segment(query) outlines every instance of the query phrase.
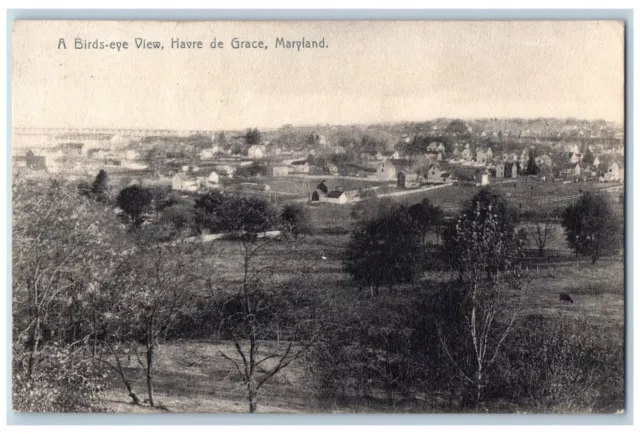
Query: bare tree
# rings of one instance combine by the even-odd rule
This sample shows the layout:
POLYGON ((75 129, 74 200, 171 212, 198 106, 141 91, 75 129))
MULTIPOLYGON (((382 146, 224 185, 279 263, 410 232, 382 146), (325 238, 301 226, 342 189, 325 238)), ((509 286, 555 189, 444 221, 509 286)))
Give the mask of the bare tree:
POLYGON ((287 250, 295 247, 294 242, 259 237, 246 235, 239 243, 241 254, 241 279, 216 292, 214 302, 220 318, 220 332, 232 342, 234 352, 220 351, 221 356, 234 366, 241 378, 246 390, 250 413, 257 412, 259 391, 272 377, 284 370, 306 353, 314 343, 319 333, 319 325, 314 295, 305 287, 303 279, 294 279, 279 283, 272 279, 279 268, 287 266, 277 259, 287 250))

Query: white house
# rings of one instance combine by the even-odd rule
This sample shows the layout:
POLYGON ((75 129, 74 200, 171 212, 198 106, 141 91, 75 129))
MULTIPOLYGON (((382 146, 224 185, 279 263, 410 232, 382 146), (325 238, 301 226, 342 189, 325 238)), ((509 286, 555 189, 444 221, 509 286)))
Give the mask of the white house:
POLYGON ((608 182, 620 181, 624 181, 624 170, 619 163, 614 161, 608 167, 606 173, 605 171, 604 180, 608 182))
POLYGON ((347 194, 343 191, 331 191, 325 195, 320 197, 320 201, 323 202, 333 203, 340 204, 346 204, 349 200, 347 194))
POLYGON ((306 160, 299 160, 297 161, 293 161, 290 166, 292 172, 297 173, 309 173, 310 169, 310 166, 306 160))
POLYGON ((376 171, 377 176, 380 181, 397 181, 397 171, 395 165, 391 161, 387 160, 387 161, 380 162, 377 166, 376 171))

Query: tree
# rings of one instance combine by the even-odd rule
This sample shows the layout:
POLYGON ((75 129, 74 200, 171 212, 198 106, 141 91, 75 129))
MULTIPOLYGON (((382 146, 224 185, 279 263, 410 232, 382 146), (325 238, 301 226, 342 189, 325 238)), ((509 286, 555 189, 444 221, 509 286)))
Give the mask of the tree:
POLYGON ((477 406, 481 403, 484 391, 490 380, 491 369, 497 358, 503 343, 512 330, 517 316, 520 312, 523 298, 525 293, 522 289, 518 263, 519 247, 510 221, 504 221, 504 216, 496 207, 501 201, 485 191, 479 193, 471 202, 472 207, 462 212, 448 234, 447 247, 455 260, 451 262, 452 270, 457 272, 458 280, 442 293, 439 300, 436 318, 439 339, 449 359, 461 377, 473 387, 473 400, 477 406), (520 299, 514 309, 512 298, 520 299))
POLYGON ((194 291, 199 280, 195 257, 197 253, 197 246, 179 241, 171 244, 156 244, 153 234, 140 233, 140 235, 135 248, 126 255, 126 259, 121 262, 113 281, 108 283, 100 292, 100 297, 108 301, 100 304, 103 332, 101 341, 114 358, 116 364, 109 364, 121 377, 135 403, 139 402, 128 380, 125 376, 120 360, 122 347, 128 348, 145 374, 149 404, 155 406, 154 384, 156 360, 159 347, 166 335, 176 323, 181 313, 190 311, 191 305, 195 298, 194 291))
POLYGON ((117 204, 130 218, 135 227, 143 223, 143 214, 151 209, 150 208, 153 196, 150 190, 137 185, 133 185, 125 188, 120 191, 117 197, 117 204))
POLYGON ((215 139, 215 143, 219 146, 224 148, 225 147, 227 146, 227 139, 225 134, 223 131, 219 131, 221 132, 216 133, 215 139))
POLYGON ((255 144, 259 144, 261 141, 261 135, 260 131, 256 128, 254 129, 248 129, 245 136, 247 144, 251 145, 255 144))
POLYGON ((196 215, 195 216, 196 223, 200 229, 206 229, 213 233, 217 233, 226 229, 225 227, 226 211, 224 207, 226 197, 219 190, 212 190, 206 194, 198 197, 194 206, 196 215))
POLYGON ((419 203, 413 205, 408 208, 409 215, 420 235, 422 245, 426 244, 428 233, 434 233, 438 239, 438 229, 444 222, 444 213, 441 207, 433 205, 429 200, 425 198, 419 203))
POLYGON ((285 205, 280 216, 282 224, 284 229, 296 238, 301 234, 309 231, 310 227, 309 218, 305 209, 302 205, 294 203, 292 204, 285 205))
POLYGON ((588 166, 594 165, 593 164, 595 160, 595 157, 590 148, 588 146, 587 149, 585 153, 584 154, 582 162, 588 166))
POLYGON ((482 255, 486 273, 490 276, 501 270, 512 267, 521 258, 521 253, 515 230, 519 218, 516 211, 498 194, 487 188, 483 188, 468 202, 458 218, 444 232, 443 256, 452 268, 462 275, 465 271, 464 258, 457 252, 464 252, 470 249, 482 247, 483 251, 477 253, 482 255), (492 234, 492 237, 482 237, 485 230, 492 234), (462 231, 468 231, 467 238, 462 235, 462 231), (479 242, 478 237, 482 240, 482 244, 475 244, 479 242), (494 229, 492 225, 497 225, 494 229))
POLYGON ((89 348, 95 330, 88 319, 85 301, 93 289, 110 280, 113 262, 123 240, 122 232, 112 213, 101 204, 80 195, 74 185, 51 180, 48 185, 17 182, 13 187, 13 260, 12 264, 14 408, 26 411, 84 411, 93 408, 100 372, 93 366, 89 348))
POLYGON ((97 175, 92 185, 91 191, 95 197, 98 201, 105 201, 108 196, 108 187, 109 189, 108 180, 108 176, 106 172, 101 169, 97 175))
POLYGON ((621 247, 623 230, 619 218, 615 215, 609 202, 602 195, 586 192, 576 202, 568 206, 563 213, 562 224, 565 230, 566 238, 569 245, 576 253, 591 257, 592 263, 596 262, 602 255, 612 253, 621 247))
POLYGON ((539 172, 539 168, 536 162, 535 161, 534 153, 532 149, 530 149, 529 152, 529 156, 525 169, 525 174, 528 175, 537 175, 539 172))
MULTIPOLYGON (((320 311, 314 291, 306 287, 303 279, 280 283, 275 282, 272 277, 280 266, 289 272, 293 271, 279 263, 280 249, 292 249, 294 245, 264 237, 260 239, 242 238, 241 243, 241 282, 221 282, 223 287, 212 291, 212 304, 220 320, 219 331, 234 344, 232 352, 221 350, 220 355, 230 362, 239 374, 246 389, 250 413, 257 412, 259 395, 262 387, 273 377, 302 357, 314 344, 321 330, 320 311)), ((208 279, 208 286, 212 287, 216 278, 208 279)))
POLYGON ((361 287, 365 285, 373 286, 377 293, 380 285, 388 285, 390 292, 393 292, 393 285, 402 282, 414 282, 421 262, 421 248, 419 234, 414 228, 406 207, 401 206, 376 218, 359 222, 353 231, 345 253, 344 268, 361 287))

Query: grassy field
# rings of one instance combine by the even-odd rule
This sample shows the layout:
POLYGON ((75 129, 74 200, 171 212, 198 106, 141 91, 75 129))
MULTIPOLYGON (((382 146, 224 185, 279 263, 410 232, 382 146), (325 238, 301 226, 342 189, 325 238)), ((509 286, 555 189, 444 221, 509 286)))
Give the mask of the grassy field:
MULTIPOLYGON (((105 403, 111 411, 140 412, 160 411, 179 412, 246 412, 248 408, 240 380, 232 365, 221 356, 221 351, 235 357, 230 342, 194 341, 174 341, 160 346, 158 363, 157 400, 162 407, 154 409, 147 406, 132 406, 123 387, 116 377, 112 378, 105 396, 105 403)), ((611 330, 610 339, 622 342, 624 334, 624 265, 620 259, 602 259, 592 266, 588 260, 565 253, 563 263, 550 267, 529 267, 525 274, 527 282, 527 294, 523 315, 538 314, 555 321, 572 322, 583 321, 606 326, 611 330), (561 292, 570 294, 575 303, 566 304, 558 300, 561 292)), ((408 303, 410 288, 402 288, 393 296, 382 290, 380 296, 371 298, 368 291, 359 292, 342 270, 342 253, 349 235, 324 235, 306 236, 304 243, 293 248, 285 245, 277 245, 268 253, 277 259, 276 281, 285 281, 304 269, 305 284, 314 291, 320 291, 334 303, 344 308, 372 312, 396 311, 393 306, 408 303)), ((259 400, 258 412, 308 413, 329 411, 318 402, 314 394, 312 377, 302 362, 280 373, 265 385, 259 400)), ((212 242, 208 265, 232 280, 241 273, 241 249, 237 241, 212 242)), ((451 273, 434 271, 424 273, 421 291, 429 291, 440 282, 452 279, 451 273)), ((131 360, 128 370, 135 380, 137 391, 142 398, 145 390, 144 379, 135 362, 131 360)), ((378 412, 386 408, 373 405, 357 409, 363 412, 378 412)), ((321 209, 340 214, 345 207, 336 206, 321 209)), ((352 412, 354 408, 332 408, 336 412, 352 412)), ((415 407, 409 406, 396 411, 420 411, 415 407)))

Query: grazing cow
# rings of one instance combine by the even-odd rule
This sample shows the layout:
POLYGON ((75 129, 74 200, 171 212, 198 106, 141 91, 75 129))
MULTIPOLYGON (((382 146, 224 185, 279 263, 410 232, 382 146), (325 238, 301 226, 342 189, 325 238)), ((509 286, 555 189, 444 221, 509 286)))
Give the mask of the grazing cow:
POLYGON ((560 293, 559 297, 561 302, 567 302, 573 304, 573 301, 569 294, 564 293, 560 293))

